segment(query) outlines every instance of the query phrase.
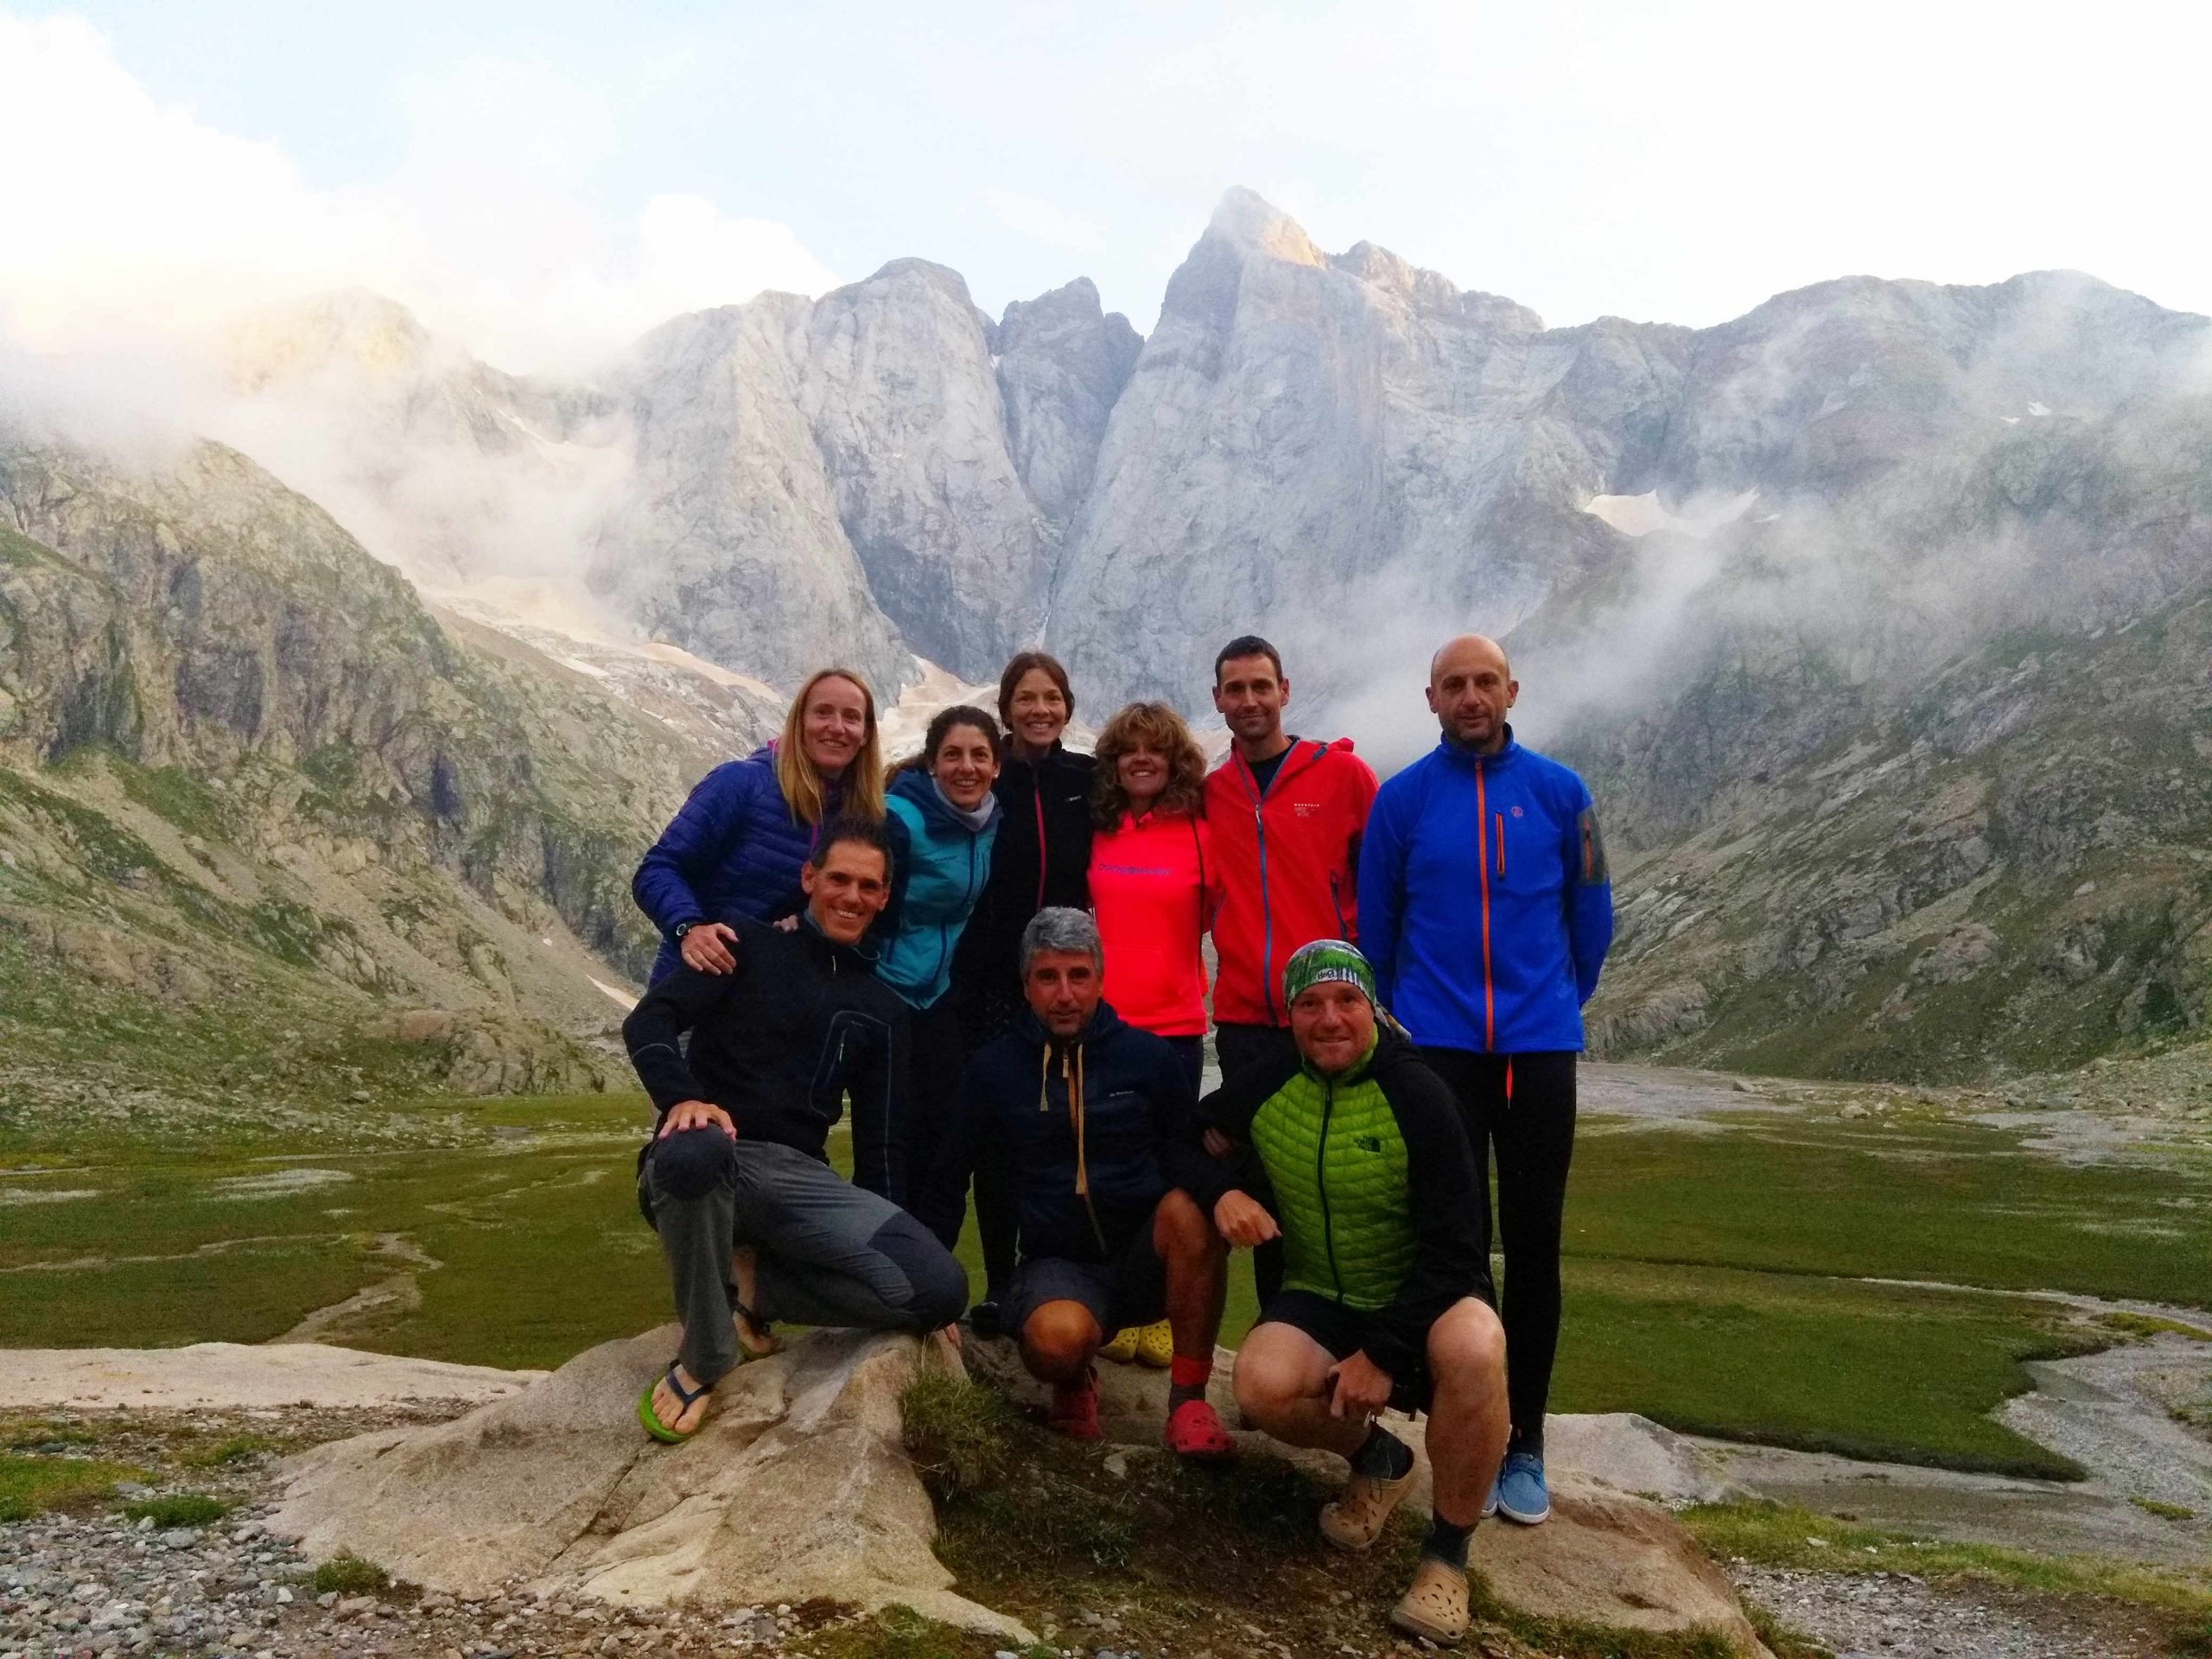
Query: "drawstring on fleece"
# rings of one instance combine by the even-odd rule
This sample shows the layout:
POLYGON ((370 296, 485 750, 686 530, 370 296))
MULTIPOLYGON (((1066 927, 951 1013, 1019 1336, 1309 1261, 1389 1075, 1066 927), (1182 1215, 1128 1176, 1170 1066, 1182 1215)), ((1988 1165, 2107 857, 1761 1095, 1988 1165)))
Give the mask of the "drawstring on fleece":
MULTIPOLYGON (((1083 1077, 1083 1047, 1079 1042, 1070 1046, 1061 1055, 1062 1077, 1068 1092, 1070 1117, 1076 1138, 1077 1167, 1074 1190, 1079 1195, 1088 1197, 1087 1154, 1085 1141, 1085 1110, 1083 1077)), ((1040 1053, 1039 1113, 1049 1110, 1048 1085, 1052 1052, 1049 1043, 1040 1053)))
MULTIPOLYGON (((1083 1199, 1085 1212, 1102 1253, 1106 1250, 1105 1236, 1091 1200, 1088 1178, 1083 1045, 1079 1041, 1070 1045, 1061 1056, 1062 1077, 1068 1092, 1070 1118, 1076 1145, 1075 1193, 1083 1199)), ((1049 1109, 1048 1089, 1052 1047, 1048 1043, 1040 1056, 1039 1113, 1049 1109)))

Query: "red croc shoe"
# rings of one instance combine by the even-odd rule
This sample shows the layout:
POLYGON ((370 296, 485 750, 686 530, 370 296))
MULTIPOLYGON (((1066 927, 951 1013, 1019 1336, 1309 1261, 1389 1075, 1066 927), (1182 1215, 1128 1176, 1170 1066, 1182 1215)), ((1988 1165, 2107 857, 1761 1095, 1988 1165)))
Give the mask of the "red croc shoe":
POLYGON ((1211 1462, 1232 1458, 1236 1448, 1214 1408, 1204 1400, 1191 1400, 1176 1408, 1167 1418, 1163 1436, 1165 1445, 1181 1458, 1211 1462))
POLYGON ((1088 1374, 1080 1384, 1053 1384, 1046 1422, 1052 1430, 1077 1440, 1096 1441, 1104 1439, 1099 1418, 1098 1394, 1094 1375, 1088 1374))

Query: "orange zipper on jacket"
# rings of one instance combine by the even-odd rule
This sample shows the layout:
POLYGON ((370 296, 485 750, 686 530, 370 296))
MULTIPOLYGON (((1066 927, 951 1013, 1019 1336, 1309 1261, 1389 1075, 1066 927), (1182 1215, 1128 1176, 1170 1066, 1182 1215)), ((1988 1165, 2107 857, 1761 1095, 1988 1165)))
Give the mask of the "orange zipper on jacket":
POLYGON ((1492 980, 1490 921, 1491 909, 1489 882, 1489 828, 1484 765, 1478 760, 1475 766, 1478 787, 1478 869, 1480 887, 1481 929, 1485 1016, 1485 1051, 1494 1049, 1494 990, 1492 980))

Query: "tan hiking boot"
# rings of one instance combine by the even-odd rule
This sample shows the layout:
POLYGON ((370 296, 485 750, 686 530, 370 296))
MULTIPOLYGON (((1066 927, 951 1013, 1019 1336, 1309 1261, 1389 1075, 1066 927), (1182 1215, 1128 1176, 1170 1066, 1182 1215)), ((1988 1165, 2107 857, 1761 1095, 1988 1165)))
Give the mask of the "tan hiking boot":
POLYGON ((1410 1468, 1406 1475, 1392 1481, 1353 1472, 1341 1497, 1322 1508, 1319 1518, 1320 1529, 1329 1542, 1339 1548, 1355 1552, 1367 1550, 1379 1536, 1389 1516, 1410 1490, 1414 1472, 1410 1468))
POLYGON ((1411 1585, 1390 1613, 1390 1622, 1395 1628, 1438 1644, 1455 1644, 1465 1634, 1470 1620, 1470 1591, 1465 1573, 1433 1557, 1422 1557, 1411 1585))

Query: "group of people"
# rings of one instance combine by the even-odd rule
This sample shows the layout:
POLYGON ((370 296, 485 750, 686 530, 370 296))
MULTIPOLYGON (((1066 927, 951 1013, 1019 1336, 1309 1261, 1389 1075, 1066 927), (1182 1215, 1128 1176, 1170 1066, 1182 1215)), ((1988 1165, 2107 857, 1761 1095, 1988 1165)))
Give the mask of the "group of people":
POLYGON ((1285 730, 1291 685, 1273 645, 1245 635, 1218 652, 1211 695, 1233 741, 1212 772, 1183 718, 1164 702, 1133 702, 1104 722, 1090 757, 1065 747, 1076 697, 1063 666, 1041 651, 1017 654, 1001 677, 995 713, 957 705, 932 719, 919 753, 885 771, 874 697, 855 673, 825 669, 800 689, 777 741, 708 774, 639 868, 632 891, 664 943, 625 1036, 658 1120, 639 1161, 639 1204, 661 1238, 684 1332, 678 1355, 637 1407, 647 1433, 676 1442, 697 1432, 716 1382, 787 1322, 928 1332, 956 1324, 1014 1339, 1027 1370, 1051 1386, 1052 1427, 1098 1439, 1097 1359, 1147 1356, 1170 1370, 1165 1444, 1192 1459, 1231 1456, 1235 1443, 1206 1398, 1232 1249, 1253 1249, 1261 1316, 1237 1354, 1234 1395, 1247 1426, 1348 1459, 1351 1478, 1320 1524, 1340 1548, 1371 1545, 1412 1482, 1413 1450, 1377 1419, 1386 1407, 1426 1412, 1433 1510, 1416 1578, 1391 1616, 1402 1629, 1443 1642, 1465 1631, 1468 1536, 1485 1515, 1535 1525, 1548 1515, 1541 1436, 1560 1317, 1559 1251, 1582 1020, 1611 935, 1610 883, 1589 793, 1571 771, 1516 743, 1508 716, 1520 690, 1495 642, 1465 635, 1435 653, 1427 694, 1439 745, 1382 785, 1346 741, 1315 741, 1285 730), (986 1284, 977 1304, 953 1254, 971 1191, 986 1284), (1222 1083, 1202 1098, 1210 935, 1217 964, 1210 1010, 1222 1083), (825 1145, 849 1102, 854 1179, 836 1174, 825 1145), (1502 1322, 1490 1270, 1493 1161, 1505 1269, 1502 1322))

